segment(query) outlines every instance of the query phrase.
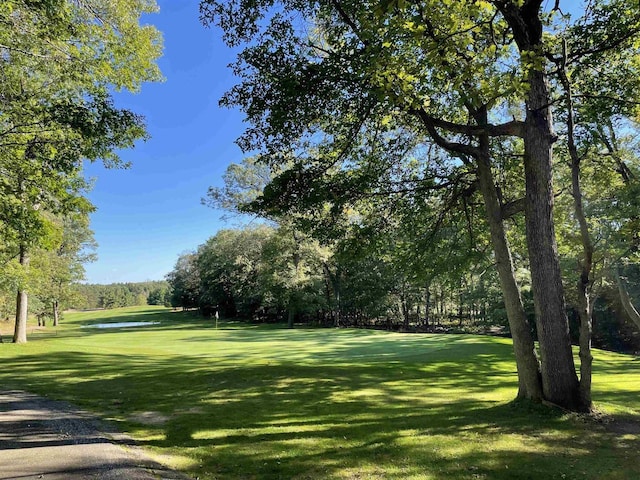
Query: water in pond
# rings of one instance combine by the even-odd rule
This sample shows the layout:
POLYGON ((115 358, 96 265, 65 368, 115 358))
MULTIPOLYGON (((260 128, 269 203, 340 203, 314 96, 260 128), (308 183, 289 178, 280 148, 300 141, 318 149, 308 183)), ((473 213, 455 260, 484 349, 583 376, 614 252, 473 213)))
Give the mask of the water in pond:
POLYGON ((136 322, 125 322, 105 323, 86 325, 83 327, 106 329, 110 328, 133 327, 145 326, 158 324, 160 322, 142 321, 136 322))

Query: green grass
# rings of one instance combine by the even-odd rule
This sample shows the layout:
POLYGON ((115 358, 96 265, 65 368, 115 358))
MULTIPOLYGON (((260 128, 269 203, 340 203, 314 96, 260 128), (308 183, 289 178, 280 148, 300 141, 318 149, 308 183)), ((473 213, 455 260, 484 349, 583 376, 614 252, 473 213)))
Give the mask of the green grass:
POLYGON ((517 389, 510 340, 468 335, 413 335, 359 330, 305 329, 287 330, 280 327, 222 323, 217 331, 212 321, 159 308, 150 307, 67 314, 62 327, 32 334, 28 345, 0 345, 0 385, 4 388, 19 388, 73 402, 113 422, 165 461, 203 479, 640 479, 640 360, 634 357, 596 351, 594 393, 598 408, 615 416, 610 424, 511 402, 517 389), (143 320, 160 322, 152 326, 111 330, 80 327, 94 323, 143 320))

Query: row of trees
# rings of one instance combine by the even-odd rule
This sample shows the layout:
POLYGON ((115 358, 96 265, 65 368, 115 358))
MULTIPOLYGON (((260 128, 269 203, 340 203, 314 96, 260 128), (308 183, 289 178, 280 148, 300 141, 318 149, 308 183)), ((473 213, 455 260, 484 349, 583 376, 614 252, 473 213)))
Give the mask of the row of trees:
MULTIPOLYGON (((402 261, 400 242, 388 243, 390 231, 351 231, 351 237, 324 247, 307 233, 281 225, 262 225, 221 231, 195 251, 183 254, 167 277, 170 287, 165 298, 172 306, 198 310, 206 315, 219 315, 262 322, 283 321, 293 327, 294 321, 317 325, 370 327, 409 331, 458 331, 509 334, 509 325, 497 275, 485 244, 460 245, 460 250, 442 251, 443 257, 433 256, 421 259, 419 265, 402 261), (415 275, 413 268, 421 269, 422 275, 415 275)), ((598 297, 593 296, 594 342, 597 347, 629 352, 640 352, 640 330, 626 311, 618 286, 608 277, 599 278, 598 297)), ((530 320, 535 316, 529 270, 521 266, 516 273, 521 288, 525 313, 530 320)), ((624 270, 625 294, 640 300, 640 268, 629 266, 624 270)), ((569 298, 572 341, 578 342, 579 322, 575 298, 569 298)), ((571 281, 573 257, 561 257, 565 269, 565 280, 571 281)), ((407 247, 413 240, 404 238, 407 247)), ((536 335, 534 323, 531 332, 536 335)))
POLYGON ((74 284, 83 279, 84 273, 83 264, 93 260, 95 243, 93 239, 93 233, 88 227, 88 218, 84 215, 48 217, 52 228, 46 239, 47 243, 31 249, 29 268, 22 268, 15 258, 5 257, 3 261, 5 267, 0 275, 0 319, 5 320, 16 314, 16 292, 22 285, 28 285, 31 293, 30 312, 38 318, 38 323, 44 322, 49 317, 57 327, 61 310, 70 307, 77 297, 74 284))
POLYGON ((93 207, 85 197, 89 185, 82 175, 83 161, 103 161, 107 167, 126 167, 118 155, 119 150, 133 146, 134 142, 146 136, 143 118, 130 111, 117 108, 113 102, 112 91, 124 89, 136 91, 143 82, 157 80, 161 77, 155 62, 162 50, 159 31, 152 27, 139 25, 140 15, 157 10, 154 0, 39 0, 6 0, 0 6, 0 286, 4 316, 13 310, 16 320, 13 342, 27 342, 26 327, 29 295, 33 293, 32 314, 49 307, 57 319, 58 304, 67 298, 70 283, 82 277, 81 263, 86 259, 85 247, 92 242, 87 218, 93 207), (13 290, 14 308, 7 307, 6 294, 13 290))
POLYGON ((90 309, 106 309, 122 307, 146 305, 170 305, 170 295, 167 281, 147 281, 146 282, 103 284, 77 284, 72 287, 76 297, 66 305, 72 308, 85 310, 90 309))
POLYGON ((496 272, 513 341, 521 398, 550 402, 570 410, 591 410, 591 339, 594 298, 607 282, 616 282, 626 310, 634 316, 622 272, 637 260, 639 218, 636 145, 631 140, 638 114, 640 7, 633 0, 592 0, 581 6, 559 0, 414 1, 286 0, 278 1, 202 0, 202 19, 223 29, 227 43, 234 48, 244 45, 234 69, 241 82, 223 97, 222 104, 241 108, 251 126, 237 142, 245 152, 258 152, 255 163, 269 169, 269 179, 261 194, 253 199, 239 195, 228 197, 213 189, 212 202, 227 198, 240 199, 239 208, 273 218, 283 218, 327 243, 352 239, 366 245, 374 232, 374 247, 391 255, 400 272, 413 278, 428 278, 444 264, 451 270, 466 263, 461 251, 475 251, 489 257, 496 272), (579 318, 580 378, 576 375, 566 306, 567 300, 573 304, 579 318), (522 267, 530 280, 537 346, 526 307, 524 285, 517 273, 522 267), (563 260, 571 264, 563 279, 563 260))
POLYGON ((327 247, 303 232, 286 226, 262 226, 220 231, 194 252, 183 254, 178 260, 174 269, 167 277, 171 286, 171 299, 173 306, 199 309, 204 313, 262 321, 285 321, 293 328, 294 321, 335 326, 377 326, 410 330, 425 330, 452 325, 470 327, 506 326, 504 313, 491 271, 463 273, 462 277, 444 274, 424 284, 394 261, 391 250, 385 255, 353 242, 327 247))

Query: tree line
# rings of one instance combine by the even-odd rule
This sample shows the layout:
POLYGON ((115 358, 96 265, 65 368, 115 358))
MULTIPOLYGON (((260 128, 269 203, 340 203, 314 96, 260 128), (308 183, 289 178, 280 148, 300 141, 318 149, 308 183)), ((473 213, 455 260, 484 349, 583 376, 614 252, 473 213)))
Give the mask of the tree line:
POLYGON ((163 281, 147 281, 145 282, 131 282, 107 284, 77 284, 73 286, 74 296, 73 300, 68 303, 69 308, 84 310, 95 309, 107 309, 132 306, 153 305, 170 306, 170 294, 167 282, 163 281))
MULTIPOLYGON (((490 255, 480 256, 471 251, 458 267, 446 260, 451 269, 443 269, 426 280, 413 274, 410 267, 390 257, 396 246, 384 252, 374 249, 362 239, 349 239, 328 247, 304 232, 277 225, 262 225, 220 231, 195 250, 181 255, 167 278, 166 305, 187 310, 196 309, 203 315, 237 319, 254 322, 282 322, 293 328, 294 324, 331 327, 365 327, 407 332, 457 332, 511 335, 499 283, 490 255)), ((627 313, 616 284, 602 286, 593 308, 593 342, 595 347, 630 353, 640 352, 640 330, 627 313)), ((516 273, 523 288, 523 300, 527 317, 533 319, 535 314, 528 270, 523 268, 516 273)), ((633 267, 625 271, 626 291, 635 301, 640 300, 640 269, 633 267)), ((569 301, 568 311, 572 343, 578 343, 579 317, 575 305, 569 301)), ((433 264, 423 263, 427 270, 433 264)), ((535 323, 531 333, 536 336, 535 323)), ((373 239, 367 234, 367 243, 373 239)))

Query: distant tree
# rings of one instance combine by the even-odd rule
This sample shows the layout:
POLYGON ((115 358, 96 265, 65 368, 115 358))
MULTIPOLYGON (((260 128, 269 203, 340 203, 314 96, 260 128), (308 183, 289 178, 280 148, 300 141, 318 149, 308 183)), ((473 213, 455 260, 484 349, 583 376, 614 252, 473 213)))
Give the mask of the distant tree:
POLYGON ((259 279, 259 283, 265 290, 265 303, 281 308, 287 312, 287 328, 293 328, 296 316, 307 312, 320 310, 328 305, 322 305, 324 299, 323 290, 323 268, 330 254, 326 248, 322 248, 317 242, 302 233, 295 228, 282 224, 263 246, 259 279))
POLYGON ((274 229, 265 225, 234 230, 222 230, 198 248, 196 261, 200 278, 199 295, 199 305, 204 313, 214 313, 217 309, 222 314, 229 317, 242 316, 246 318, 252 318, 259 308, 264 305, 265 289, 260 280, 260 272, 263 267, 262 256, 265 244, 269 242, 274 234, 274 229))
POLYGON ((179 257, 174 268, 170 273, 166 275, 166 279, 170 286, 171 296, 171 306, 176 307, 182 307, 183 309, 198 308, 200 303, 200 273, 197 263, 197 255, 194 253, 185 253, 179 257))
POLYGON ((159 291, 164 295, 168 288, 167 281, 147 281, 145 282, 136 282, 109 284, 105 285, 101 284, 75 284, 73 287, 73 300, 70 306, 81 309, 106 308, 112 308, 148 304, 148 299, 152 292, 159 291))
POLYGON ((58 326, 62 309, 69 306, 75 299, 74 284, 84 279, 84 264, 95 259, 94 249, 96 244, 92 232, 89 228, 89 219, 87 215, 75 215, 55 220, 60 223, 61 237, 58 245, 49 249, 38 249, 34 251, 32 265, 32 291, 42 304, 43 309, 47 310, 53 321, 53 326, 58 326))
POLYGON ((156 288, 150 291, 146 302, 150 305, 164 305, 165 297, 167 293, 168 289, 166 288, 156 288))

